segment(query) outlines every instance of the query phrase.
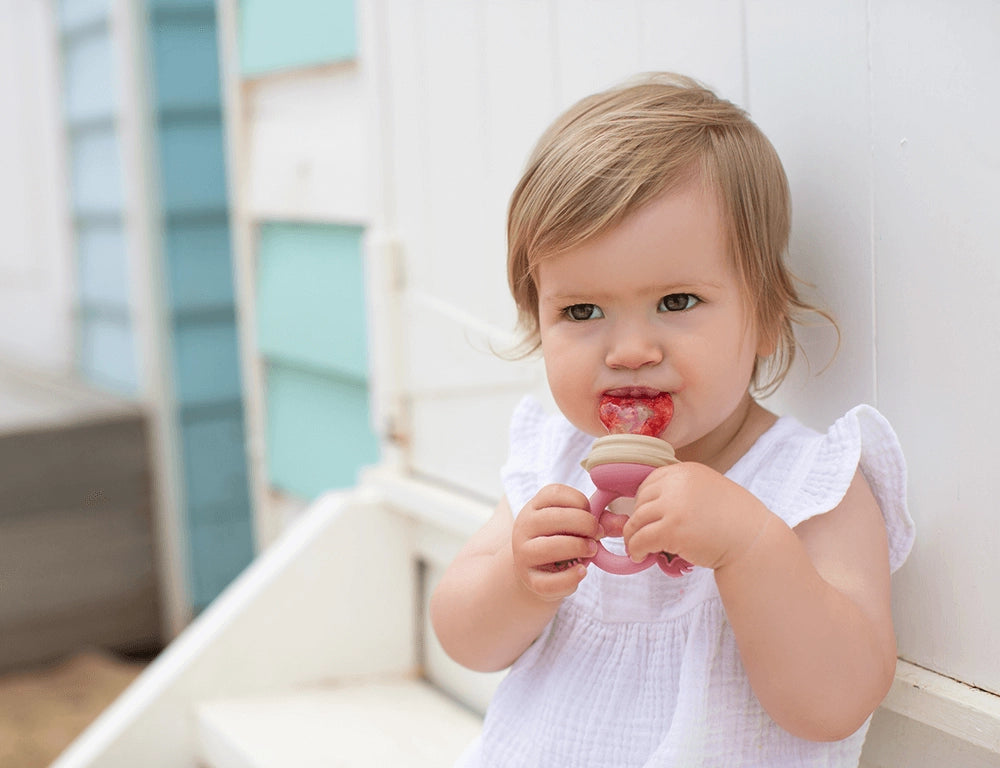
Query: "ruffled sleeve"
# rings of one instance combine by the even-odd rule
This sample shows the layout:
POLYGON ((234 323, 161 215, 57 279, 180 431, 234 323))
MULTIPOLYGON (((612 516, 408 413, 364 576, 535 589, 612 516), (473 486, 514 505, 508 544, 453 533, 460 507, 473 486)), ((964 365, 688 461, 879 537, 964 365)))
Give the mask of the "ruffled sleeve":
POLYGON ((749 489, 768 504, 769 508, 792 527, 812 517, 832 510, 843 498, 859 466, 882 512, 888 536, 890 568, 894 571, 906 560, 914 540, 914 525, 906 506, 906 465, 898 439, 886 419, 873 407, 862 405, 856 407, 835 422, 825 434, 816 433, 789 419, 779 421, 778 431, 784 433, 768 456, 760 456, 761 462, 767 466, 752 479, 749 489))
POLYGON ((501 480, 508 501, 515 516, 540 488, 549 483, 564 483, 581 489, 586 493, 592 492, 592 486, 588 489, 589 478, 578 464, 589 450, 593 438, 577 430, 559 414, 550 414, 535 398, 528 396, 520 401, 512 414, 509 433, 510 443, 508 458, 501 470, 501 480))

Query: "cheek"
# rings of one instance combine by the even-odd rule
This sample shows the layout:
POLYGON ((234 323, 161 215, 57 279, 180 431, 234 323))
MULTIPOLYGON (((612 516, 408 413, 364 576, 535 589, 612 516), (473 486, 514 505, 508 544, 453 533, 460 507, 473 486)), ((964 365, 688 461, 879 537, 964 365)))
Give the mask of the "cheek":
POLYGON ((562 398, 571 397, 581 388, 581 377, 575 374, 573 364, 566 354, 548 354, 544 359, 546 374, 550 389, 557 401, 562 398))
POLYGON ((565 355, 559 345, 554 343, 542 336, 542 345, 543 361, 548 382, 554 395, 560 390, 564 388, 564 380, 566 376, 566 364, 564 359, 565 355))
POLYGON ((592 408, 591 380, 579 356, 571 350, 560 349, 554 352, 550 349, 547 353, 543 347, 543 356, 549 389, 558 408, 572 424, 583 431, 593 434, 600 424, 596 420, 596 409, 592 408))

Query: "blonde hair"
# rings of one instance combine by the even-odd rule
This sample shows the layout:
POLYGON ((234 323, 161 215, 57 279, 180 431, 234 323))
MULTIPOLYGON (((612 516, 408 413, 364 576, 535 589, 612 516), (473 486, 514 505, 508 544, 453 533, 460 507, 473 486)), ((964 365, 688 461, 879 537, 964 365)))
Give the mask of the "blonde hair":
POLYGON ((583 99, 559 117, 541 137, 512 196, 508 213, 508 276, 528 354, 540 347, 535 270, 540 262, 610 230, 646 203, 699 177, 717 194, 734 262, 758 328, 775 351, 769 357, 756 360, 752 384, 758 395, 770 392, 785 378, 795 356, 796 344, 793 327, 803 313, 816 313, 833 322, 827 313, 803 301, 784 262, 790 230, 790 199, 786 175, 773 146, 744 111, 688 77, 660 72, 583 99))

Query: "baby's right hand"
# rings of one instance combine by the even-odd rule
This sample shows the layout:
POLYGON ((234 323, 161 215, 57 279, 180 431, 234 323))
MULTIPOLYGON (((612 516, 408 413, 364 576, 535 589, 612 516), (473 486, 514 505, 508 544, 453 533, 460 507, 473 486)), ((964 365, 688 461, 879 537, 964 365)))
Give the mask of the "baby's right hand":
POLYGON ((573 488, 563 485, 549 485, 544 487, 524 507, 514 520, 512 532, 512 544, 515 572, 526 589, 545 600, 557 600, 572 594, 586 574, 586 560, 597 552, 596 540, 605 535, 597 520, 589 511, 589 501, 585 495, 573 488))

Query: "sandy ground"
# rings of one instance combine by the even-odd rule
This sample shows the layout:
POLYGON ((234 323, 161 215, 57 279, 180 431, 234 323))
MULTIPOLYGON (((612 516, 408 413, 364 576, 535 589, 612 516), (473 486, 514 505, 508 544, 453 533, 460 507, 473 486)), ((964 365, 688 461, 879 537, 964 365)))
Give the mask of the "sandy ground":
POLYGON ((0 675, 0 768, 45 768, 105 708, 116 698, 141 671, 144 665, 140 662, 124 660, 100 651, 85 651, 49 667, 0 675))

